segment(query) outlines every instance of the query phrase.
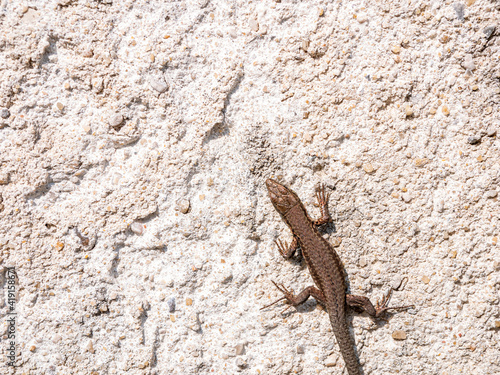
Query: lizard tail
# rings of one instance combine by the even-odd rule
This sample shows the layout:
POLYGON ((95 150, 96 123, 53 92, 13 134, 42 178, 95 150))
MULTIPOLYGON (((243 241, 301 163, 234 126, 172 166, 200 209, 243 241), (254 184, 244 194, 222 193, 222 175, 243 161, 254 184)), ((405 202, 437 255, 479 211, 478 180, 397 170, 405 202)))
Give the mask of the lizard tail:
POLYGON ((339 322, 334 320, 330 318, 334 332, 336 338, 349 375, 361 375, 360 365, 357 356, 355 352, 355 348, 353 339, 349 330, 346 323, 339 324, 339 322))

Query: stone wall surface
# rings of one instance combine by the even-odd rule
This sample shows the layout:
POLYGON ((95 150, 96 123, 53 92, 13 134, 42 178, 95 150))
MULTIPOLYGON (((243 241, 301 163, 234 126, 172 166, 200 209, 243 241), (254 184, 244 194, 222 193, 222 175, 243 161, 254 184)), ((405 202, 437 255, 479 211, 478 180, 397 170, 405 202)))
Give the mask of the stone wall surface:
POLYGON ((313 191, 320 184, 327 186, 334 223, 326 228, 325 236, 338 252, 346 268, 351 292, 377 300, 393 286, 393 305, 412 304, 416 307, 375 321, 365 314, 350 314, 349 320, 364 374, 500 374, 499 333, 500 237, 500 2, 493 0, 338 1, 144 0, 0 0, 0 340, 1 374, 346 374, 326 311, 313 300, 284 312, 284 302, 259 310, 281 296, 272 279, 297 292, 313 283, 304 261, 282 259, 274 242, 277 238, 291 243, 291 234, 268 199, 264 180, 271 177, 292 188, 301 197, 312 218, 320 214, 313 191), (15 334, 15 368, 9 361, 11 334, 15 334))

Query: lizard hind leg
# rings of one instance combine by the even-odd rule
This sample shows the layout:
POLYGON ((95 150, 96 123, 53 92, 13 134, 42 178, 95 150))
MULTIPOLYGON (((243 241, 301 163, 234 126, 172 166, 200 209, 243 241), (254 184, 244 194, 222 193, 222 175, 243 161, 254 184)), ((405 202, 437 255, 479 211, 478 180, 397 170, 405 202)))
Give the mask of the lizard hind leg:
POLYGON ((297 237, 294 236, 294 237, 290 246, 284 241, 279 240, 281 239, 275 240, 276 247, 277 246, 278 247, 278 251, 279 251, 283 258, 288 259, 293 258, 294 254, 299 253, 299 247, 300 249, 299 243, 297 237))
POLYGON ((391 307, 389 307, 388 304, 393 291, 393 289, 389 289, 391 290, 381 299, 383 300, 377 302, 376 306, 374 306, 368 297, 348 294, 346 294, 346 302, 348 306, 359 312, 365 311, 371 316, 375 318, 379 318, 382 314, 389 310, 405 310, 410 308, 414 308, 414 305, 391 307))

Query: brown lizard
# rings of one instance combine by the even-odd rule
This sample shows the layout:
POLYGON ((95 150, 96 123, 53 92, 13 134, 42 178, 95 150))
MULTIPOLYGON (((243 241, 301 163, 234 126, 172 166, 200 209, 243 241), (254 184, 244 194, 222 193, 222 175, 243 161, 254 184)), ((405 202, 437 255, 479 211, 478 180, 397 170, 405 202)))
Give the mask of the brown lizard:
POLYGON ((410 308, 414 306, 387 307, 393 288, 375 307, 367 297, 347 294, 347 289, 343 264, 334 249, 318 232, 317 227, 332 221, 328 208, 328 202, 329 194, 325 194, 324 186, 320 186, 316 193, 317 200, 321 208, 322 217, 314 221, 309 217, 305 208, 295 192, 269 178, 266 182, 269 196, 274 206, 293 233, 293 240, 291 246, 286 250, 286 242, 276 241, 278 249, 284 258, 291 258, 300 247, 303 256, 316 286, 309 286, 296 296, 282 285, 278 285, 273 281, 274 285, 285 295, 277 301, 264 307, 268 307, 279 301, 284 300, 291 306, 297 306, 303 303, 311 296, 324 305, 329 315, 330 321, 349 375, 361 375, 360 366, 355 351, 354 342, 349 331, 346 319, 346 305, 357 311, 366 311, 370 316, 377 318, 390 309, 398 310, 410 308))

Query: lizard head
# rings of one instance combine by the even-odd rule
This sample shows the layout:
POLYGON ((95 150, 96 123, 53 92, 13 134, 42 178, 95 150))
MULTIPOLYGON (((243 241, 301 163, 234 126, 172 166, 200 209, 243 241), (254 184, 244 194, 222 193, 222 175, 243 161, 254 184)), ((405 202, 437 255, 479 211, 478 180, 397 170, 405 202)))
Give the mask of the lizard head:
POLYGON ((266 184, 268 191, 269 196, 274 206, 279 213, 283 215, 287 213, 291 208, 300 203, 300 200, 296 194, 291 190, 275 181, 271 179, 267 179, 266 184))

